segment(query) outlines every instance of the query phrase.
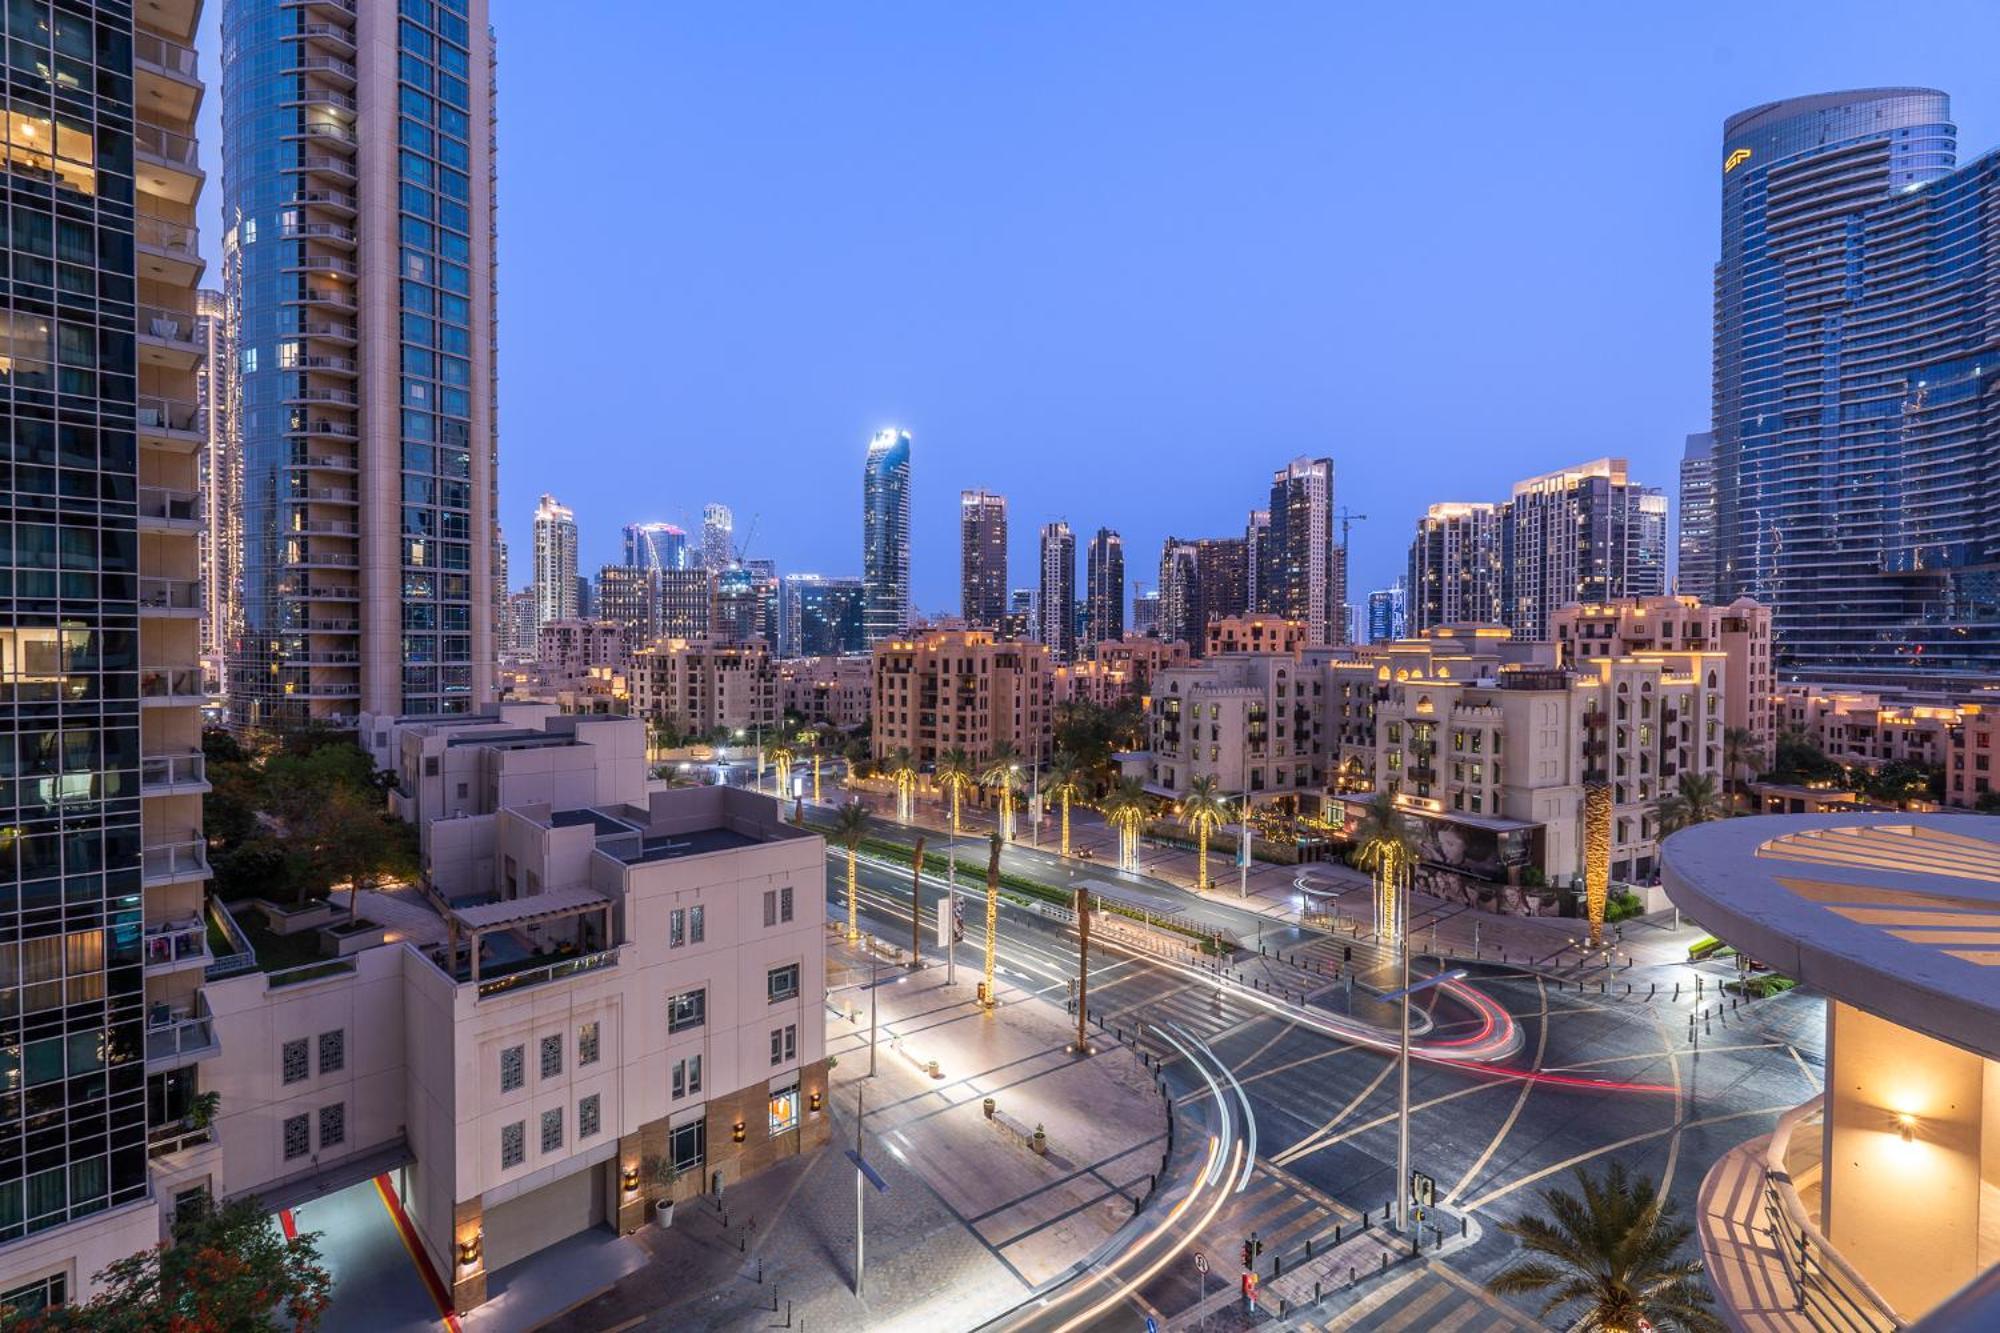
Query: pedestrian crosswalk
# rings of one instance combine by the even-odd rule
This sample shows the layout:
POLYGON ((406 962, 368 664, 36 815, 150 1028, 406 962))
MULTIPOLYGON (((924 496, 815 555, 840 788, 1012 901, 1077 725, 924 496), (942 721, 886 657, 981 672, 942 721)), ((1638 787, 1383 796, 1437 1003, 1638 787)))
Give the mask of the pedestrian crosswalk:
POLYGON ((1543 1326, 1443 1263, 1435 1260, 1397 1270, 1364 1288, 1353 1299, 1331 1298, 1287 1326, 1311 1333, 1528 1333, 1543 1326))

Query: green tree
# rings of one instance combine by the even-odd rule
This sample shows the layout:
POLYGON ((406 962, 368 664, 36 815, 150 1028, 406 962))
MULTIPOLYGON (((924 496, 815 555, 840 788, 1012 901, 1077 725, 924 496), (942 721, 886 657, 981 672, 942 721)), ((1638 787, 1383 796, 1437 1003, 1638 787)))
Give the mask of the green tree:
POLYGON ((933 775, 936 785, 950 797, 952 828, 955 837, 960 828, 961 805, 964 797, 974 785, 974 763, 963 748, 954 747, 943 752, 936 761, 933 775))
POLYGON ((842 803, 836 815, 833 834, 847 852, 846 880, 847 900, 847 939, 851 943, 859 939, 858 922, 857 874, 858 851, 868 832, 871 817, 865 804, 857 799, 842 803))
POLYGON ((1208 843, 1212 832, 1230 819, 1230 808, 1213 776, 1204 774, 1190 779, 1187 792, 1180 804, 1180 815, 1185 826, 1196 835, 1198 848, 1198 891, 1207 891, 1211 885, 1208 867, 1208 843))
POLYGON ((116 1261, 96 1276, 106 1289, 88 1304, 53 1308, 13 1325, 25 1333, 59 1330, 88 1330, 92 1333, 273 1333, 316 1330, 330 1302, 331 1278, 321 1263, 317 1232, 286 1239, 254 1199, 217 1207, 204 1199, 179 1207, 173 1225, 173 1242, 116 1261))
POLYGON ((1120 835, 1120 869, 1136 869, 1139 836, 1151 813, 1151 802, 1138 779, 1123 779, 1112 788, 1099 807, 1105 819, 1120 835))
POLYGON ((1679 1257, 1695 1228, 1677 1219, 1677 1208, 1660 1197, 1651 1179, 1632 1177, 1623 1163, 1613 1160, 1601 1176, 1578 1167, 1579 1196, 1559 1189, 1539 1190, 1546 1216, 1531 1215, 1499 1224, 1532 1256, 1518 1261, 1487 1284, 1495 1294, 1543 1296, 1539 1319, 1581 1333, 1631 1333, 1647 1324, 1663 1333, 1722 1333, 1724 1325, 1710 1310, 1713 1298, 1702 1278, 1701 1260, 1679 1257))
POLYGON ((1678 775, 1676 791, 1654 801, 1650 808, 1661 837, 1686 827, 1724 817, 1728 811, 1713 776, 1692 771, 1683 771, 1678 775))
POLYGON ((1393 794, 1383 790, 1372 796, 1355 831, 1355 865, 1372 873, 1375 883, 1376 932, 1384 940, 1399 939, 1403 912, 1399 896, 1404 893, 1421 852, 1414 827, 1395 802, 1393 794))
POLYGON ((1060 855, 1070 855, 1070 812, 1072 800, 1083 796, 1082 770, 1075 757, 1066 751, 1057 751, 1053 758, 1046 773, 1044 790, 1059 803, 1061 815, 1060 855))
POLYGON ((1978 794, 1975 800, 1974 809, 1980 813, 2000 814, 2000 790, 1990 790, 1978 794))
POLYGON ((1742 787, 1742 774, 1758 772, 1765 761, 1765 751, 1755 732, 1748 727, 1725 727, 1723 736, 1725 789, 1733 793, 1742 787))

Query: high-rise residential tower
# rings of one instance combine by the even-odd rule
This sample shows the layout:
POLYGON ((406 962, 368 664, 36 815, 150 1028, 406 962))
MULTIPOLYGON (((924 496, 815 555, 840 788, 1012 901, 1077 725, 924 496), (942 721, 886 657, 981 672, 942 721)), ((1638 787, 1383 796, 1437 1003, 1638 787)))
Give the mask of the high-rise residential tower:
POLYGON ((1417 635, 1438 625, 1502 623, 1504 586, 1502 566, 1502 506, 1486 503, 1444 503, 1432 505, 1419 521, 1408 559, 1405 613, 1408 633, 1417 635))
POLYGON ((223 200, 237 328, 242 470, 242 632, 231 658, 230 709, 238 725, 351 724, 361 712, 381 716, 463 712, 493 695, 495 652, 492 569, 497 503, 493 42, 485 0, 436 0, 397 7, 388 0, 225 0, 223 32, 223 200))
POLYGON ((1125 582, 1123 549, 1120 535, 1108 528, 1100 527, 1088 546, 1086 562, 1086 642, 1090 650, 1083 655, 1092 656, 1096 643, 1121 641, 1125 632, 1124 600, 1125 582))
POLYGON ((536 600, 537 624, 578 618, 580 611, 577 589, 578 572, 577 527, 573 512, 547 493, 540 498, 533 520, 534 567, 533 584, 536 600))
POLYGON ((1254 613, 1268 610, 1264 603, 1264 589, 1268 581, 1265 575, 1265 563, 1270 557, 1268 541, 1271 521, 1269 509, 1256 509, 1249 512, 1245 530, 1246 561, 1248 584, 1246 591, 1246 609, 1254 613))
POLYGON ((1040 532, 1039 558, 1040 580, 1039 585, 1037 639, 1048 647, 1053 661, 1060 665, 1073 661, 1077 655, 1074 618, 1076 552, 1074 534, 1066 522, 1059 520, 1043 526, 1040 532))
POLYGON ((1159 567, 1157 593, 1157 631, 1161 638, 1188 643, 1191 652, 1199 652, 1203 637, 1196 543, 1170 537, 1164 542, 1159 567))
POLYGON ((864 632, 868 647, 901 634, 908 628, 910 607, 910 514, 911 438, 907 431, 888 429, 877 432, 868 446, 863 475, 863 534, 864 632))
POLYGON ((1370 592, 1367 603, 1366 641, 1372 644, 1403 639, 1407 635, 1405 583, 1399 578, 1393 587, 1370 592))
POLYGON ((701 565, 718 575, 736 562, 733 530, 733 513, 727 505, 712 503, 704 506, 701 536, 701 565))
POLYGON ((1661 595, 1666 591, 1667 500, 1663 490, 1631 481, 1625 460, 1604 458, 1515 483, 1502 520, 1503 620, 1518 638, 1547 639, 1553 611, 1562 605, 1661 595))
POLYGON ((9 779, 0 790, 0 1294, 18 1313, 88 1298, 104 1265, 153 1247, 189 1157, 155 1136, 190 1111, 212 1043, 189 1042, 184 1059, 156 1060, 156 1033, 173 1045, 203 1007, 207 863, 204 833, 202 455, 212 442, 200 397, 205 344, 196 294, 204 271, 196 229, 203 179, 193 126, 204 93, 193 48, 200 3, 132 4, 23 0, 0 11, 9 56, 0 179, 10 216, 0 297, 0 437, 6 438, 7 597, 0 632, 6 691, 0 733, 9 779))
POLYGON ((1717 570, 1713 600, 1748 595, 1771 607, 1779 668, 1816 677, 1992 679, 2000 668, 2000 457, 2000 327, 1992 256, 2000 243, 2000 155, 1989 153, 1956 169, 1956 132, 1946 94, 1918 87, 1817 94, 1758 106, 1727 119, 1718 165, 1723 236, 1715 277, 1713 415, 1717 570))
POLYGON ((654 570, 685 569, 688 563, 688 544, 686 532, 675 524, 663 522, 628 524, 623 531, 624 565, 631 567, 654 570))
POLYGON ((1277 470, 1272 481, 1267 549, 1257 581, 1263 610, 1306 624, 1308 646, 1321 646, 1346 639, 1343 561, 1334 535, 1334 469, 1330 458, 1300 458, 1277 470))
POLYGON ((1716 521, 1713 435, 1707 432, 1688 435, 1680 469, 1675 592, 1712 602, 1716 584, 1716 521))
POLYGON ((203 347, 203 360, 196 376, 196 404, 205 441, 197 456, 197 496, 191 504, 200 521, 200 580, 202 584, 201 648, 205 685, 211 693, 222 693, 227 681, 226 660, 227 647, 240 627, 237 619, 238 575, 242 535, 239 492, 241 468, 235 432, 235 401, 233 378, 236 360, 233 316, 223 292, 205 288, 196 294, 196 339, 203 347))
POLYGON ((1005 496, 977 489, 961 492, 961 616, 972 629, 999 630, 1006 615, 1008 551, 1007 505, 1005 496))

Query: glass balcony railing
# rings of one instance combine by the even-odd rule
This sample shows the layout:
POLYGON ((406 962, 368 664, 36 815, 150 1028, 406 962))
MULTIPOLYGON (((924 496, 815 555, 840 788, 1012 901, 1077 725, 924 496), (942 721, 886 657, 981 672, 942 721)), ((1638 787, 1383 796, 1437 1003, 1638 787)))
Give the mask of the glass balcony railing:
POLYGON ((139 63, 189 81, 198 81, 198 61, 194 50, 148 32, 134 31, 132 49, 135 60, 139 63))
POLYGON ((206 844, 198 839, 188 839, 164 842, 144 847, 142 855, 144 879, 148 882, 164 882, 207 873, 206 844))
POLYGON ((143 756, 141 762, 141 793, 179 786, 205 783, 205 757, 199 750, 178 753, 162 753, 143 756))
MULTIPOLYGON (((190 961, 199 961, 205 966, 209 958, 205 925, 198 917, 147 926, 142 943, 144 965, 148 968, 164 967, 190 961)), ((149 857, 154 849, 146 849, 149 857)))
POLYGON ((201 610, 200 584, 195 580, 152 577, 141 577, 139 584, 139 604, 142 610, 201 610))
POLYGON ((198 149, 195 139, 159 127, 142 123, 134 127, 132 134, 135 149, 143 155, 170 165, 198 172, 198 149))
POLYGON ((149 215, 141 214, 135 220, 135 240, 140 246, 173 253, 194 260, 199 254, 199 230, 192 226, 149 215))
POLYGON ((198 405, 192 401, 141 395, 138 399, 136 409, 138 425, 143 429, 189 432, 195 432, 201 429, 198 405))
POLYGON ((205 696, 199 668, 143 668, 140 679, 140 695, 142 699, 200 698, 205 696))
POLYGON ((192 346, 194 342, 194 316, 192 311, 144 305, 138 307, 138 331, 143 335, 169 342, 192 346))
POLYGON ((200 496, 198 492, 143 486, 138 490, 138 516, 143 519, 194 522, 201 518, 200 496))
POLYGON ((212 1019, 208 1017, 180 1016, 161 1022, 150 1022, 146 1032, 146 1057, 149 1062, 178 1062, 188 1058, 212 1053, 219 1049, 212 1019))

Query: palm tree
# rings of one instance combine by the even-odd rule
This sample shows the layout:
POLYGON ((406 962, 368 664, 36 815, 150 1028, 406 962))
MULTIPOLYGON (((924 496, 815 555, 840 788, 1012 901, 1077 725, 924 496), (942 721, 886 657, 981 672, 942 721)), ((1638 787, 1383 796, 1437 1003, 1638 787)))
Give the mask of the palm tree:
POLYGON ((984 785, 997 788, 999 795, 999 830, 1004 840, 1013 840, 1013 799, 1019 759, 1012 745, 1005 741, 997 743, 985 761, 979 778, 984 785))
POLYGON ((865 804, 857 799, 847 801, 839 808, 834 825, 834 834, 847 851, 847 906, 848 912, 847 937, 850 944, 858 940, 857 860, 859 847, 867 834, 870 822, 870 815, 865 804))
POLYGON ((1678 777, 1676 791, 1653 802, 1651 810, 1662 836, 1690 826, 1724 817, 1727 809, 1712 775, 1684 770, 1678 777))
POLYGON ((912 752, 906 747, 899 747, 889 759, 888 773, 894 783, 897 796, 897 817, 899 822, 908 825, 912 816, 912 798, 919 774, 912 752))
POLYGON ((1136 870, 1138 837, 1146 822, 1150 808, 1150 802, 1139 780, 1134 777, 1120 780, 1103 801, 1101 809, 1106 821, 1116 829, 1119 835, 1119 868, 1125 870, 1136 870))
POLYGON ((1376 931, 1378 938, 1391 942, 1400 938, 1401 926, 1399 897, 1420 854, 1416 834, 1389 791, 1380 791, 1371 798, 1355 837, 1358 850, 1357 865, 1373 872, 1376 885, 1376 931))
POLYGON ((767 758, 774 766, 776 778, 776 792, 781 799, 789 792, 791 767, 798 756, 791 739, 781 737, 767 752, 767 758))
POLYGON ((1199 775, 1190 780, 1187 793, 1181 801, 1180 812, 1184 825, 1196 835, 1198 846, 1198 891, 1205 892, 1210 888, 1207 857, 1209 839, 1214 829, 1228 822, 1230 815, 1229 805, 1220 792, 1216 779, 1210 775, 1199 775))
POLYGON ((951 802, 952 831, 955 838, 960 829, 960 815, 963 798, 975 784, 973 762, 963 748, 953 747, 939 756, 934 769, 934 780, 940 790, 948 794, 951 802))
POLYGON ((1547 1216, 1528 1215, 1499 1225, 1535 1258, 1523 1258, 1489 1282, 1489 1290, 1504 1296, 1533 1294, 1546 1297, 1538 1315, 1543 1323, 1587 1333, 1629 1333, 1646 1326, 1674 1333, 1720 1333, 1725 1325, 1711 1312, 1712 1296, 1701 1276, 1704 1267, 1699 1259, 1677 1257, 1693 1233, 1693 1226, 1677 1218, 1678 1209, 1659 1195, 1652 1179, 1635 1177, 1615 1158, 1600 1177, 1577 1168, 1581 1197, 1559 1189, 1539 1190, 1547 1216))
POLYGON ((1066 857, 1070 854, 1070 808, 1072 800, 1082 795, 1083 770, 1075 757, 1066 751, 1060 751, 1055 754, 1048 770, 1045 791, 1060 803, 1061 817, 1061 837, 1060 854, 1066 857))
POLYGON ((1739 776, 1746 768, 1753 776, 1766 762, 1765 752, 1755 732, 1745 727, 1726 727, 1723 736, 1725 785, 1733 794, 1742 780, 1739 776))

